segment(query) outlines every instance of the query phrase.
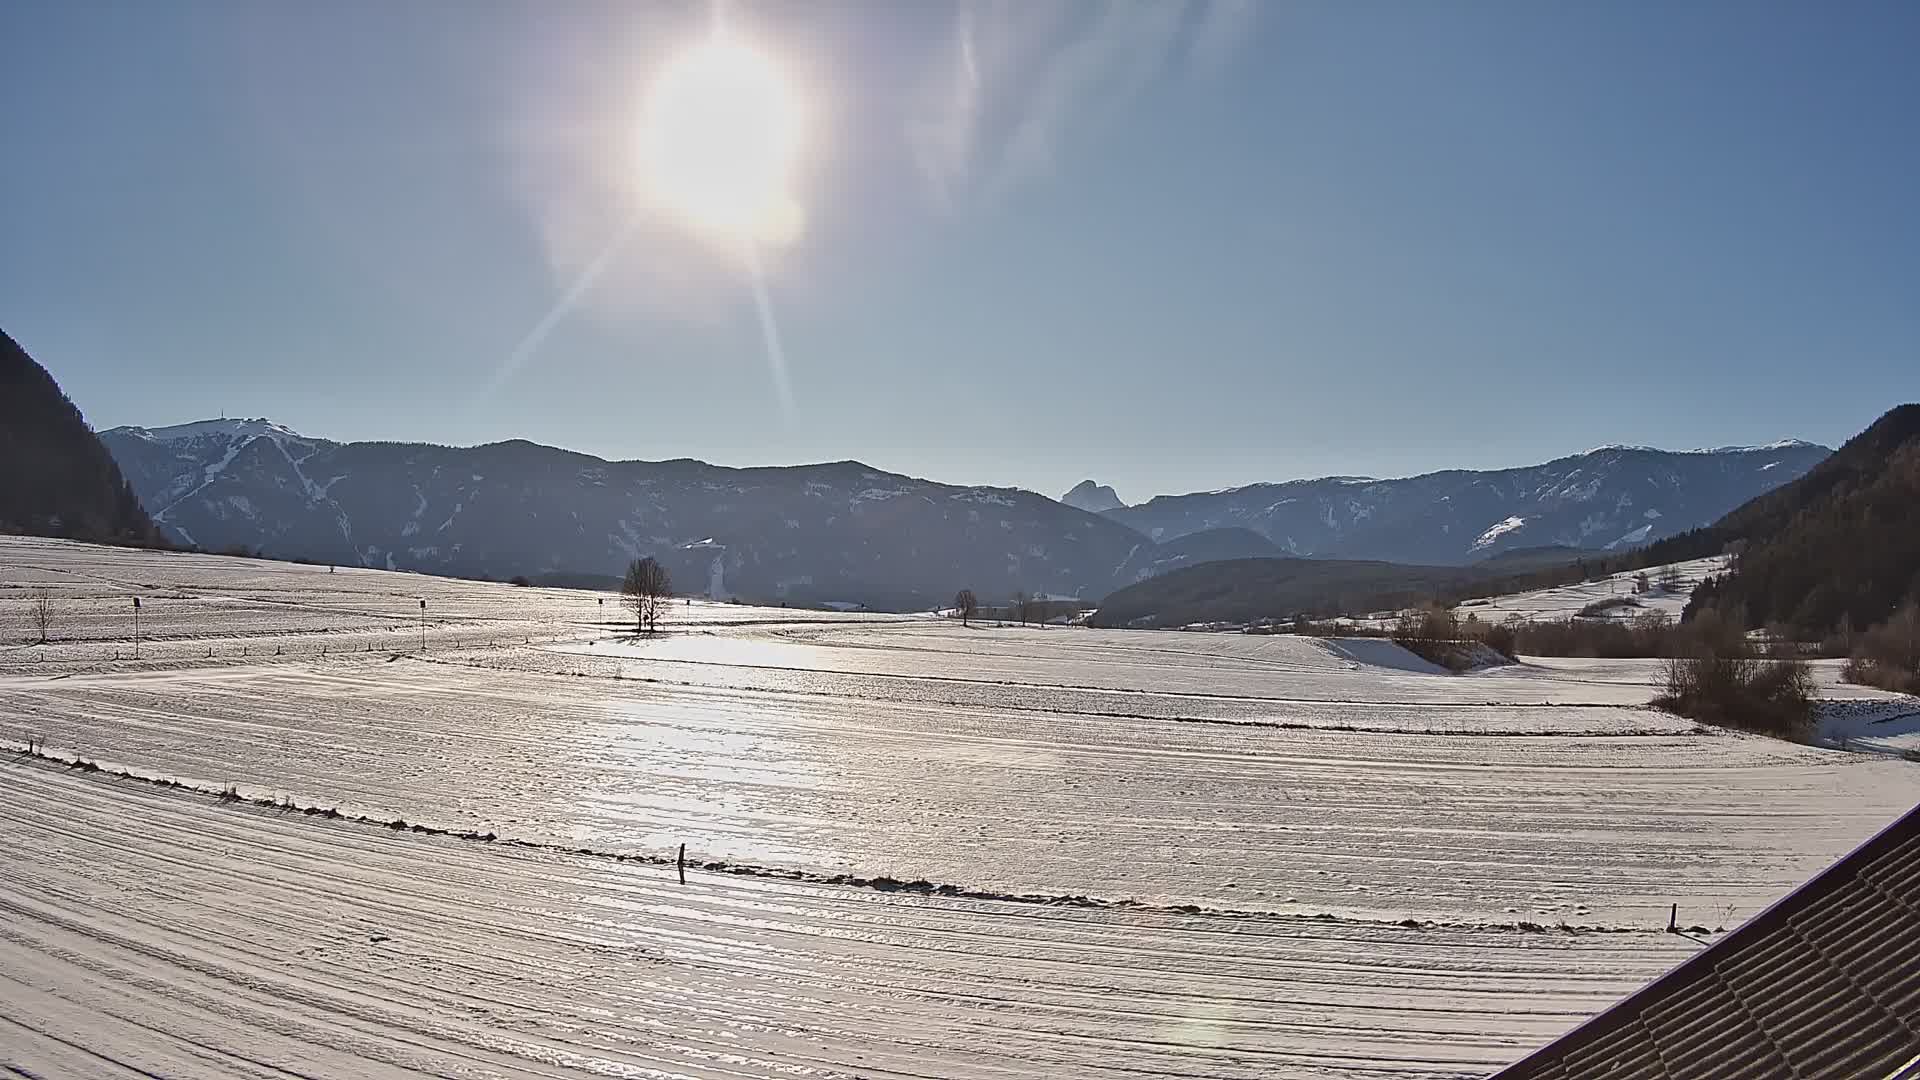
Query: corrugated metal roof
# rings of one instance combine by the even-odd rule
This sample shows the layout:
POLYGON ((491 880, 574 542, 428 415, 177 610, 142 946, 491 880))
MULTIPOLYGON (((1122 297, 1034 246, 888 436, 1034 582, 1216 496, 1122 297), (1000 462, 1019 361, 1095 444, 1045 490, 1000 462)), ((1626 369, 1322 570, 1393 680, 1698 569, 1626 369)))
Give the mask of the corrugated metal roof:
POLYGON ((1495 1074, 1493 1080, 1893 1080, 1913 1075, 1920 1052, 1920 807, 1915 808, 1852 853, 1706 950, 1553 1043, 1495 1074))

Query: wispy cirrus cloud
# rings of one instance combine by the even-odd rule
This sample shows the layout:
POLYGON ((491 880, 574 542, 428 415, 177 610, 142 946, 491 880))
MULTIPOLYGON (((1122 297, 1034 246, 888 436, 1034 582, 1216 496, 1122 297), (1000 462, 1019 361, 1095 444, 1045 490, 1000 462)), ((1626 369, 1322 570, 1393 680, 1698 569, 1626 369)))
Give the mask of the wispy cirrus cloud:
POLYGON ((1258 16, 1253 0, 1119 0, 1106 4, 965 0, 955 9, 951 29, 915 98, 907 133, 918 167, 935 202, 950 210, 977 199, 992 200, 1021 185, 1054 174, 1074 146, 1096 137, 1124 115, 1130 104, 1177 68, 1213 75, 1228 66, 1258 16))

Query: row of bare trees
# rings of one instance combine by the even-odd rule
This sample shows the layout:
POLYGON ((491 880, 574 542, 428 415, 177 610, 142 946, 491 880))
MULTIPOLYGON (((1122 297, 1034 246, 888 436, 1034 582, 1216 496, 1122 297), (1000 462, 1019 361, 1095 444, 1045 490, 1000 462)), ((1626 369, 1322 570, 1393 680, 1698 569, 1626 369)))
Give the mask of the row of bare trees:
MULTIPOLYGON (((1002 611, 1005 619, 1018 621, 1023 625, 1028 623, 1045 624, 1047 615, 1047 601, 1039 596, 1030 596, 1022 591, 1016 591, 1003 609, 988 609, 1002 611)), ((958 591, 953 601, 952 610, 963 619, 963 625, 970 625, 970 620, 981 612, 981 606, 974 591, 969 588, 958 591)))

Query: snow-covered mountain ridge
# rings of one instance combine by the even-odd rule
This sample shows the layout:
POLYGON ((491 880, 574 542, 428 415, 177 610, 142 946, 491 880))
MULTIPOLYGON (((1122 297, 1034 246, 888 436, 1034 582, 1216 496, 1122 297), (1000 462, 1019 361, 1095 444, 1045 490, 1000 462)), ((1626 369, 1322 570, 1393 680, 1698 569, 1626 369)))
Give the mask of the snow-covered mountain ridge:
MULTIPOLYGON (((897 608, 943 603, 964 586, 989 599, 1020 591, 1100 598, 1111 590, 1178 566, 1217 559, 1289 554, 1438 563, 1464 563, 1516 548, 1558 544, 1591 548, 1638 544, 1713 520, 1737 503, 1798 476, 1827 452, 1801 442, 1692 454, 1613 447, 1524 469, 1444 472, 1400 480, 1334 477, 1159 498, 1094 514, 1020 489, 945 485, 848 462, 739 470, 691 460, 614 462, 520 440, 464 448, 402 443, 343 443, 307 436, 265 419, 223 419, 153 428, 115 428, 100 435, 154 519, 176 539, 214 551, 237 547, 334 563, 494 577, 611 578, 634 556, 653 555, 668 563, 681 590, 773 602, 843 602, 897 608)), ((1090 482, 1075 488, 1105 502, 1112 490, 1090 482)))
POLYGON ((1291 555, 1441 564, 1468 562, 1510 549, 1553 545, 1608 550, 1634 546, 1708 524, 1747 500, 1798 477, 1831 453, 1827 448, 1798 440, 1782 440, 1764 445, 1681 451, 1610 445, 1536 466, 1492 471, 1449 470, 1401 479, 1338 477, 1250 485, 1219 491, 1160 497, 1105 513, 1161 543, 1197 531, 1236 527, 1252 529, 1291 555))
POLYGON ((736 470, 691 460, 614 462, 520 440, 467 448, 395 443, 343 443, 311 438, 264 420, 222 420, 151 429, 118 427, 100 434, 159 525, 177 539, 214 551, 237 547, 340 564, 492 577, 614 578, 633 557, 653 555, 667 564, 680 590, 771 602, 867 604, 879 608, 931 607, 966 586, 989 598, 1019 590, 1100 598, 1154 545, 1118 523, 1018 489, 952 486, 881 471, 856 462, 736 470))

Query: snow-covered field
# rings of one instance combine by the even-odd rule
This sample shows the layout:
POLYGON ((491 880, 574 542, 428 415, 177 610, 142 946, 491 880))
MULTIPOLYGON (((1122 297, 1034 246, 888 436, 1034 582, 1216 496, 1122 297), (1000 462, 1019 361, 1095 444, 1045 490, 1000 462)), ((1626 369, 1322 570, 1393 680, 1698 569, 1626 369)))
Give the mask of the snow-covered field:
MULTIPOLYGON (((1447 1077, 1480 1075, 1566 1028, 1700 948, 1920 800, 1920 764, 1717 732, 1647 709, 1653 664, 1555 660, 1447 677, 1384 641, 958 626, 946 621, 701 604, 673 608, 667 636, 633 640, 610 597, 391 574, 0 538, 0 743, 101 764, 95 773, 16 753, 0 761, 0 1065, 33 1075, 844 1077, 1447 1077), (43 586, 55 602, 50 644, 33 644, 29 599, 43 586), (1661 933, 1671 902, 1703 936, 1661 933), (142 596, 139 660, 131 640, 131 596, 142 596), (684 842, 691 869, 681 886, 670 861, 684 842)), ((1848 687, 1862 725, 1895 699, 1848 687)))
POLYGON ((1666 566, 1655 566, 1639 572, 1625 571, 1592 581, 1545 589, 1469 600, 1454 610, 1460 619, 1472 614, 1483 622, 1502 623, 1516 618, 1525 621, 1563 620, 1577 616, 1590 604, 1613 601, 1602 617, 1624 619, 1656 614, 1677 620, 1696 586, 1708 576, 1724 571, 1727 561, 1724 555, 1670 564, 1676 575, 1672 588, 1662 587, 1661 580, 1666 566), (1644 593, 1634 593, 1636 572, 1645 574, 1651 587, 1644 593))

